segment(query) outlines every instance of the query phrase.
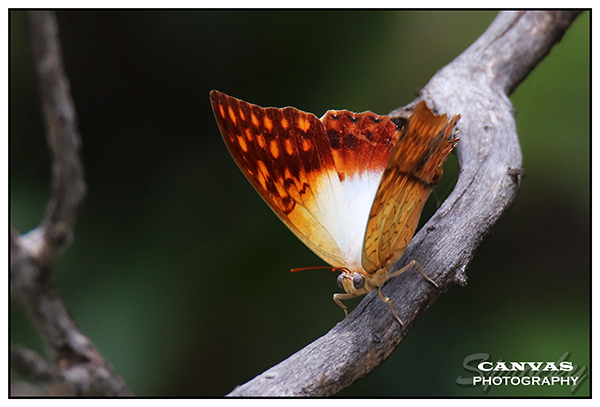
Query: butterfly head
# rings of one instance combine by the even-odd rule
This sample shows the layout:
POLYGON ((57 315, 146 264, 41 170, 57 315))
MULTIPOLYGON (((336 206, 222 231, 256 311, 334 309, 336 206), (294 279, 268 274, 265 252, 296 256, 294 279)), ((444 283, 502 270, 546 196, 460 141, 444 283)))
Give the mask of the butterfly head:
POLYGON ((363 270, 355 271, 345 268, 343 268, 340 275, 338 276, 337 281, 338 285, 348 293, 354 296, 359 296, 367 293, 375 289, 385 282, 387 275, 382 269, 381 272, 372 274, 363 270))

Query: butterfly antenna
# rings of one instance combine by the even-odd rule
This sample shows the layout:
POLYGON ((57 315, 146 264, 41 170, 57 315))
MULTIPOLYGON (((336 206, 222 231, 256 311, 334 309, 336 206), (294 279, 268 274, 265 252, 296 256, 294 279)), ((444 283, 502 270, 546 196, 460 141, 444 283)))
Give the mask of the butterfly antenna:
POLYGON ((308 270, 323 269, 331 269, 332 271, 333 272, 345 269, 342 267, 320 266, 315 266, 317 267, 313 267, 295 268, 291 269, 291 272, 295 272, 308 270))

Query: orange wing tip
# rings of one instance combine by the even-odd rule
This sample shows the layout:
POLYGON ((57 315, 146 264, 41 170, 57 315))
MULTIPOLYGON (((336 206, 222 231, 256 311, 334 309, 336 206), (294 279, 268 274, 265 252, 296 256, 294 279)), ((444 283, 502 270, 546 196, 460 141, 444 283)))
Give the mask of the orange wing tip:
POLYGON ((229 96, 217 90, 211 90, 209 94, 210 100, 214 103, 218 102, 221 99, 226 98, 230 98, 229 96))

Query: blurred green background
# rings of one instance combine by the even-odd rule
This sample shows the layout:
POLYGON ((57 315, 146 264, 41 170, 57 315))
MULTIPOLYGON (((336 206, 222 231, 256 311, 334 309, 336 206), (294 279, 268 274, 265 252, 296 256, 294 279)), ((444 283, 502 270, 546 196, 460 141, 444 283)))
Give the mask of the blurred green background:
MULTIPOLYGON (((213 88, 262 106, 294 106, 321 116, 327 109, 371 110, 381 115, 410 102, 436 71, 456 57, 486 30, 496 12, 312 11, 63 11, 57 13, 65 64, 77 110, 89 191, 79 215, 74 244, 53 270, 57 285, 77 322, 136 395, 222 396, 285 358, 331 329, 344 315, 330 298, 338 289, 333 272, 313 271, 291 274, 288 269, 323 264, 277 218, 247 182, 227 152, 213 117, 207 93, 213 88)), ((344 391, 339 396, 425 396, 572 395, 568 386, 493 387, 489 391, 456 385, 458 376, 471 376, 462 366, 465 357, 478 352, 489 353, 495 361, 556 361, 567 351, 573 364, 590 368, 590 14, 581 15, 561 41, 512 96, 526 172, 517 200, 468 268, 469 286, 449 291, 425 313, 396 351, 374 372, 344 391)), ((22 234, 36 226, 43 215, 49 191, 49 159, 44 128, 22 12, 10 12, 10 221, 22 234)), ((11 307, 11 342, 41 350, 41 342, 18 309, 11 307)), ((424 213, 425 220, 450 191, 458 172, 455 156, 445 166, 446 174, 424 213)), ((589 380, 586 376, 574 396, 589 396, 589 380)), ((360 300, 348 301, 353 308, 360 300)))

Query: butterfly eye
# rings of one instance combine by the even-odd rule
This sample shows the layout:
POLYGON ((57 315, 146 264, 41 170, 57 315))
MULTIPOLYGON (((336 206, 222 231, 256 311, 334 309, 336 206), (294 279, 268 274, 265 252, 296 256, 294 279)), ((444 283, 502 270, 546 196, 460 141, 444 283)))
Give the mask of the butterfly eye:
POLYGON ((352 279, 354 288, 357 289, 359 289, 363 288, 365 284, 365 280, 364 276, 358 273, 355 273, 352 279))
POLYGON ((338 275, 337 279, 337 283, 340 288, 344 288, 343 283, 343 274, 339 274, 341 275, 338 275))

